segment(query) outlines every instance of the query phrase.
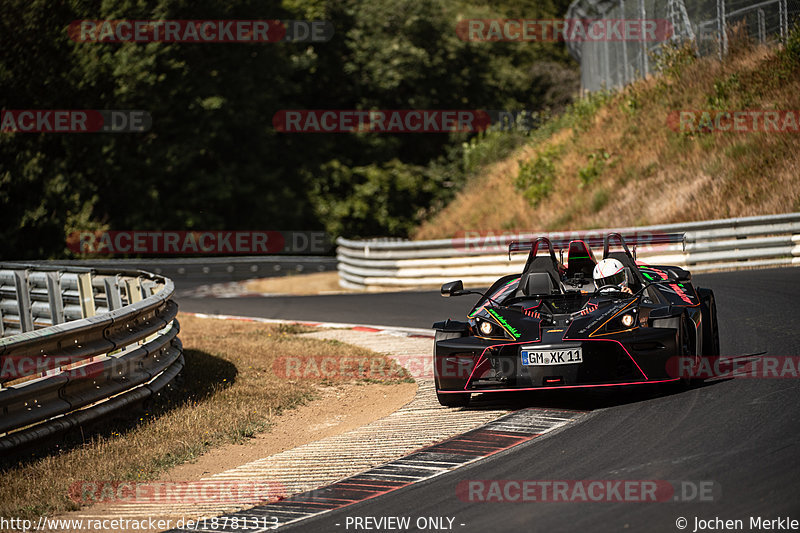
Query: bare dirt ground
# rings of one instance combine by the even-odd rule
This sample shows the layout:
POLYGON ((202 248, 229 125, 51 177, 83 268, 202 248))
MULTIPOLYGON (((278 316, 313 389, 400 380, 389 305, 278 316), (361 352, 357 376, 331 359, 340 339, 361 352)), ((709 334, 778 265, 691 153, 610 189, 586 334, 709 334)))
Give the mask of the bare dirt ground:
POLYGON ((274 277, 258 279, 242 282, 246 290, 255 293, 308 295, 332 293, 358 292, 341 287, 339 283, 338 272, 330 272, 274 277))
MULTIPOLYGON (((318 388, 319 396, 315 399, 275 417, 269 431, 260 433, 243 444, 228 444, 205 453, 194 462, 181 464, 165 472, 157 481, 168 482, 187 482, 196 481, 271 455, 328 437, 341 434, 387 416, 412 401, 417 391, 417 383, 378 384, 374 383, 346 383, 332 386, 322 386, 318 388)), ((116 512, 114 503, 104 503, 59 516, 64 519, 100 520, 121 518, 116 512)), ((58 529, 61 533, 85 532, 86 528, 76 529, 58 529)), ((160 531, 145 527, 136 529, 140 531, 160 531)), ((130 531, 130 527, 121 530, 130 531)))
POLYGON ((394 384, 346 384, 321 388, 319 398, 279 415, 269 431, 258 435, 244 444, 230 444, 213 450, 192 463, 186 463, 172 469, 161 476, 161 481, 192 481, 228 470, 237 466, 327 437, 340 434, 391 414, 413 399, 417 388, 415 382, 394 384))

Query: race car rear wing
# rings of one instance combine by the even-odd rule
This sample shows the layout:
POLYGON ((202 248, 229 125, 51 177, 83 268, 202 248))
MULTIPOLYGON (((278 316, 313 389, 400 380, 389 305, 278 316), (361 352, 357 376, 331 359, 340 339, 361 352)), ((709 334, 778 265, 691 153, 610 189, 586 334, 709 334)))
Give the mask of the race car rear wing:
MULTIPOLYGON (((645 246, 675 244, 682 244, 682 250, 685 250, 685 233, 636 232, 622 233, 611 232, 605 235, 598 234, 594 235, 580 235, 580 234, 552 236, 545 239, 552 244, 553 248, 561 250, 568 248, 571 241, 582 241, 590 247, 602 247, 604 258, 608 253, 609 249, 615 242, 630 254, 628 245, 633 247, 633 258, 635 259, 636 250, 637 246, 645 246)), ((508 248, 509 260, 512 253, 534 251, 537 246, 540 239, 527 241, 511 241, 508 248)))

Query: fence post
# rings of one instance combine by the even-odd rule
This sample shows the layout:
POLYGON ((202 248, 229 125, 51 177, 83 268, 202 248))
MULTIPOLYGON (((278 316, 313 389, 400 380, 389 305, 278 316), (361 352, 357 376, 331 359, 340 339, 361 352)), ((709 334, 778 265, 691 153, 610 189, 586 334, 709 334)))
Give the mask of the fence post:
MULTIPOLYGON (((649 59, 647 53, 647 47, 646 40, 642 39, 641 43, 642 69, 642 77, 646 79, 649 74, 649 59)), ((640 20, 645 21, 647 16, 646 12, 646 8, 644 0, 639 0, 639 4, 640 20)))
POLYGON ((727 28, 725 10, 725 0, 717 0, 717 23, 720 40, 719 57, 722 61, 723 56, 727 54, 728 49, 727 34, 727 28))
MULTIPOLYGON (((624 86, 629 83, 628 62, 627 37, 622 40, 623 62, 623 68, 622 85, 624 86)), ((620 0, 620 10, 621 14, 620 19, 626 19, 627 15, 625 7, 625 0, 620 0)))
POLYGON ((786 0, 779 0, 779 10, 780 28, 780 32, 781 40, 784 41, 788 38, 788 6, 786 0))

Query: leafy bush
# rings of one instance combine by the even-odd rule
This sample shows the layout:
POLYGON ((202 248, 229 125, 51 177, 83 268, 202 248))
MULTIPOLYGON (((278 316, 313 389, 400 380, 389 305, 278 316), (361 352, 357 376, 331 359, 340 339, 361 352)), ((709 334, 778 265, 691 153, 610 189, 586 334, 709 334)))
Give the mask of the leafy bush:
POLYGON ((531 132, 539 126, 544 115, 540 113, 530 113, 522 112, 516 115, 514 122, 495 125, 473 137, 467 142, 462 143, 463 169, 465 173, 470 174, 485 166, 503 159, 516 149, 528 142, 531 132))
POLYGON ((420 207, 429 205, 441 190, 442 183, 430 174, 426 168, 407 164, 395 159, 386 163, 354 167, 349 167, 336 160, 330 162, 322 169, 324 174, 313 181, 313 189, 310 193, 317 217, 325 222, 327 231, 333 235, 345 235, 357 237, 393 236, 402 237, 407 236, 424 214, 420 207))
POLYGON ((603 107, 614 97, 616 93, 609 91, 596 91, 585 96, 577 100, 567 108, 564 119, 576 132, 584 131, 590 127, 598 111, 603 107))
POLYGON ((587 165, 578 171, 579 177, 581 182, 579 186, 583 187, 592 183, 596 178, 600 176, 610 156, 610 155, 605 149, 601 149, 593 153, 590 153, 588 157, 588 161, 587 165))
POLYGON ((555 145, 549 147, 536 156, 533 160, 528 162, 520 161, 520 168, 515 183, 516 188, 522 193, 532 206, 536 206, 550 193, 555 177, 555 167, 564 150, 563 145, 555 145))
POLYGON ((686 67, 694 63, 697 59, 697 52, 691 42, 681 42, 671 41, 662 45, 650 55, 655 71, 660 73, 669 78, 678 79, 681 75, 686 67))
POLYGON ((733 73, 725 79, 714 82, 713 93, 707 96, 707 103, 712 109, 725 110, 731 106, 730 99, 732 95, 737 94, 741 92, 741 83, 737 73, 733 73))
POLYGON ((780 78, 785 79, 789 78, 793 70, 800 66, 800 23, 790 31, 783 48, 778 55, 780 67, 779 72, 776 73, 780 78))
POLYGON ((782 55, 795 64, 795 65, 800 64, 800 25, 796 25, 790 32, 785 45, 782 55))

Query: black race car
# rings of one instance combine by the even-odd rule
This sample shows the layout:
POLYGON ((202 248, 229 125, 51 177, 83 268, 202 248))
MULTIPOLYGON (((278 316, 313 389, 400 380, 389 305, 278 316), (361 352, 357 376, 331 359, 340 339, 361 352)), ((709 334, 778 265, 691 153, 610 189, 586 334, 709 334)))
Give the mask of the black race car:
MULTIPOLYGON (((482 296, 464 321, 435 322, 434 368, 436 392, 440 403, 446 406, 466 406, 474 393, 634 385, 686 380, 702 356, 718 356, 719 344, 715 299, 712 290, 693 287, 690 272, 675 266, 651 266, 637 263, 635 258, 637 239, 612 232, 603 238, 555 242, 561 259, 557 259, 553 242, 544 236, 529 242, 511 242, 508 253, 530 250, 523 272, 499 278, 486 293, 464 290, 462 281, 448 282, 441 287, 442 296, 477 294, 482 296), (623 265, 630 294, 615 286, 595 287, 592 275, 596 260, 589 245, 603 244, 603 258, 617 259, 623 265), (568 250, 566 265, 562 264, 564 247, 568 250)), ((668 234, 658 237, 662 243, 684 242, 684 234, 668 234)))

